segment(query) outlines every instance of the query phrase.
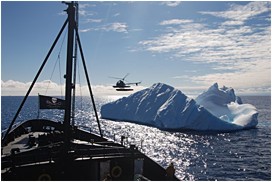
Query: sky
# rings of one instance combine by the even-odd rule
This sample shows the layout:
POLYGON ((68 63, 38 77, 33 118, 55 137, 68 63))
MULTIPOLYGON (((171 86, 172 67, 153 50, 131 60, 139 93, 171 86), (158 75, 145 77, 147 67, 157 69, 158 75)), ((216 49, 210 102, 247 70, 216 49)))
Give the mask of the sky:
MULTIPOLYGON (((137 91, 159 82, 170 85, 189 95, 196 95, 206 90, 216 82, 221 86, 233 87, 238 95, 270 95, 271 91, 271 1, 240 2, 236 1, 180 1, 176 2, 168 1, 137 1, 95 2, 81 1, 79 5, 79 31, 85 58, 94 93, 100 95, 115 95, 132 93, 117 92, 112 87, 118 80, 110 77, 123 77, 128 73, 127 82, 141 81, 140 86, 132 86, 137 91)), ((66 5, 59 2, 23 2, 1 1, 1 95, 24 95, 36 74, 54 40, 66 18, 66 5)), ((64 33, 51 56, 31 95, 44 94, 63 95, 63 90, 65 65, 66 33, 64 33)), ((77 83, 80 87, 76 93, 85 96, 88 92, 81 63, 77 65, 78 69, 77 83)))

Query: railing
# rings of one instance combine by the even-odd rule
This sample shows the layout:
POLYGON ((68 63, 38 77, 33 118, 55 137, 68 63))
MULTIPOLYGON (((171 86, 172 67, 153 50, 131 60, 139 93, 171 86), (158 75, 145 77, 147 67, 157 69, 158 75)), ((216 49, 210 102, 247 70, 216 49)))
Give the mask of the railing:
MULTIPOLYGON (((2 169, 5 169, 29 165, 35 165, 43 163, 53 163, 58 162, 58 160, 64 157, 62 150, 63 142, 62 142, 51 145, 44 146, 33 150, 19 153, 15 153, 8 156, 2 158, 2 169)), ((108 146, 100 145, 102 146, 88 145, 89 146, 81 145, 74 145, 65 157, 69 158, 67 159, 77 160, 81 159, 82 160, 90 159, 105 158, 129 157, 133 158, 137 157, 141 157, 143 154, 140 152, 133 146, 131 148, 127 148, 120 146, 108 146)))

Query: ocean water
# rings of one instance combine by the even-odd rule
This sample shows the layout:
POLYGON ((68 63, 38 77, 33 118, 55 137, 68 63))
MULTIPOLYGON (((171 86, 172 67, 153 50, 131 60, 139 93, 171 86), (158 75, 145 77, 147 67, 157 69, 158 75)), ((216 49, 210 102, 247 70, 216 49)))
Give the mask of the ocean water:
MULTIPOLYGON (((270 96, 242 96, 243 103, 249 103, 255 106, 259 112, 259 123, 256 129, 253 129, 230 133, 210 134, 191 132, 170 132, 162 131, 152 127, 144 126, 131 123, 106 120, 100 119, 102 130, 105 137, 120 142, 121 136, 127 136, 126 144, 136 144, 140 150, 164 167, 167 167, 172 161, 176 169, 176 175, 182 180, 247 180, 251 181, 262 180, 271 180, 271 100, 270 96)), ((76 118, 75 123, 86 130, 90 130, 95 133, 98 133, 97 123, 95 119, 91 101, 88 97, 77 97, 78 104, 76 105, 75 114, 76 118)), ((17 97, 1 96, 1 131, 7 128, 18 108, 23 97, 17 97)), ((38 97, 29 97, 16 122, 20 122, 26 119, 33 119, 38 117, 38 97)), ((39 117, 62 121, 64 112, 60 110, 40 110, 39 117)), ((111 101, 114 99, 106 96, 105 98, 96 98, 96 103, 98 111, 103 104, 111 101)))

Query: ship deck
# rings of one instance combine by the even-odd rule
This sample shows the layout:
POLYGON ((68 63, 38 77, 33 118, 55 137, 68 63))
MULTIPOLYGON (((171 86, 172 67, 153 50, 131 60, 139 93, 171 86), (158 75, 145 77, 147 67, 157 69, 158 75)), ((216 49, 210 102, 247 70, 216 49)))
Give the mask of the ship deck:
POLYGON ((8 145, 2 147, 2 156, 6 156, 10 154, 11 154, 12 150, 14 152, 18 151, 23 152, 27 151, 32 150, 38 147, 38 142, 37 144, 35 140, 40 136, 45 134, 45 132, 31 132, 27 134, 24 134, 16 138, 12 142, 8 143, 8 145), (30 141, 32 140, 33 142, 30 141))

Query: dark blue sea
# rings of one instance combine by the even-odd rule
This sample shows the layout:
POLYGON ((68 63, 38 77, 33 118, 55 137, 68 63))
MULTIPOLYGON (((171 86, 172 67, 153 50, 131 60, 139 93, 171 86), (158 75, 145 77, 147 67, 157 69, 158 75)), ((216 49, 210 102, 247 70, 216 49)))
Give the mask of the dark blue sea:
MULTIPOLYGON (((255 106, 259 112, 257 129, 253 129, 230 133, 211 134, 186 132, 186 133, 171 132, 161 131, 155 128, 124 122, 116 122, 108 120, 100 119, 102 127, 103 133, 107 138, 119 142, 122 135, 128 137, 126 144, 132 143, 137 145, 140 150, 164 167, 167 167, 172 161, 176 169, 176 175, 182 180, 248 180, 252 181, 261 180, 271 180, 271 96, 242 96, 243 103, 249 103, 255 106)), ((92 107, 91 99, 85 97, 76 97, 77 103, 75 111, 75 123, 85 129, 93 132, 98 133, 97 125, 92 107)), ((63 115, 63 111, 59 110, 40 110, 38 113, 38 98, 33 96, 29 97, 16 122, 20 122, 26 119, 32 119, 37 118, 38 114, 40 118, 46 118, 58 121, 62 121, 63 115)), ((1 127, 2 131, 7 128, 24 97, 5 96, 1 96, 1 127)), ((97 109, 100 110, 101 105, 114 99, 106 97, 104 98, 96 98, 97 109)))

